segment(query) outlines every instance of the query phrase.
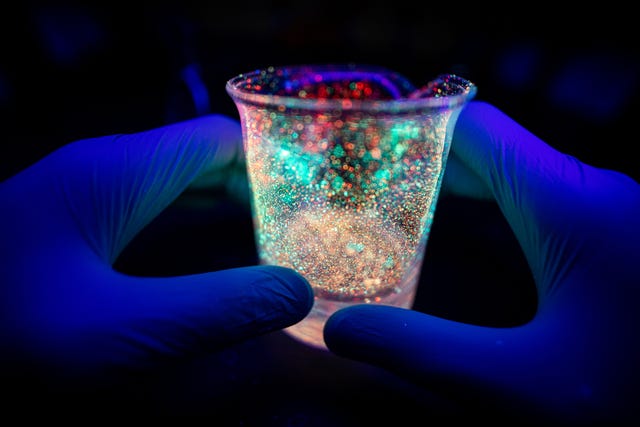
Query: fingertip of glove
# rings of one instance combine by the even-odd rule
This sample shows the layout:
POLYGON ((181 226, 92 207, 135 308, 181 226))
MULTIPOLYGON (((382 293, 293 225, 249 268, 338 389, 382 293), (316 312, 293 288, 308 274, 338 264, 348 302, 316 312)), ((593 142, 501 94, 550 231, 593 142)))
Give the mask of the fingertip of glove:
POLYGON ((325 343, 329 350, 341 356, 358 358, 372 352, 376 353, 381 345, 385 342, 390 331, 387 330, 388 323, 394 323, 394 319, 403 314, 397 307, 393 307, 374 304, 360 304, 340 309, 332 314, 326 321, 323 331, 323 336, 325 343))
POLYGON ((271 282, 276 282, 279 286, 276 288, 272 287, 271 290, 286 299, 294 310, 300 315, 300 320, 308 314, 313 306, 314 296, 311 286, 304 276, 292 269, 280 266, 272 265, 263 265, 254 267, 269 277, 271 282))
POLYGON ((358 306, 347 307, 339 310, 332 314, 326 321, 323 331, 323 336, 326 346, 333 352, 339 355, 344 355, 349 353, 354 341, 357 337, 362 335, 360 329, 364 326, 358 320, 363 312, 366 313, 370 307, 365 305, 356 305, 358 306))
POLYGON ((342 327, 346 318, 348 317, 348 313, 346 313, 346 309, 342 309, 337 311, 327 319, 323 329, 323 337, 325 344, 329 350, 341 356, 342 351, 341 350, 344 346, 345 340, 340 332, 343 328, 342 327))

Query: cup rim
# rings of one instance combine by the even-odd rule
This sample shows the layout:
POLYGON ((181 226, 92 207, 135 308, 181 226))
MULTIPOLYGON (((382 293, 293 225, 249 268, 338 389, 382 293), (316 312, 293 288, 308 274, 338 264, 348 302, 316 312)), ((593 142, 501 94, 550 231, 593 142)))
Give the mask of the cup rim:
POLYGON ((290 72, 307 68, 309 72, 320 72, 333 71, 356 72, 360 70, 381 75, 381 80, 396 80, 406 86, 405 90, 411 88, 418 92, 406 78, 400 74, 387 68, 381 66, 358 63, 331 63, 329 64, 301 64, 272 66, 257 69, 244 73, 238 74, 226 82, 226 91, 233 100, 249 104, 266 107, 270 106, 274 107, 318 111, 334 110, 345 111, 382 112, 387 111, 396 113, 406 111, 432 109, 453 108, 464 104, 476 96, 477 89, 476 85, 468 80, 453 74, 449 74, 461 82, 461 92, 450 95, 419 97, 402 96, 395 99, 376 100, 303 98, 293 95, 277 95, 247 91, 241 85, 249 79, 263 75, 290 72))

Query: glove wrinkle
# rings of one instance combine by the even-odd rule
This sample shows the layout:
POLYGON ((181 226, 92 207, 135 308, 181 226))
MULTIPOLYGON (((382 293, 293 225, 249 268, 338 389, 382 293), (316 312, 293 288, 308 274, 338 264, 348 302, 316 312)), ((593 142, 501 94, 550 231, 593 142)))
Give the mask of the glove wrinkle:
MULTIPOLYGON (((176 199, 201 172, 215 159, 218 144, 198 143, 204 138, 209 138, 205 131, 207 121, 199 125, 194 121, 195 128, 186 130, 170 127, 141 134, 121 135, 85 140, 97 154, 94 162, 87 164, 76 163, 75 167, 80 169, 71 182, 68 174, 62 173, 61 191, 69 211, 89 246, 105 262, 112 265, 128 243, 165 208, 176 199), (123 150, 114 150, 114 145, 121 145, 123 150), (179 130, 179 135, 172 135, 179 130), (141 163, 147 164, 141 168, 141 163)), ((73 153, 78 145, 77 141, 63 150, 73 153)))

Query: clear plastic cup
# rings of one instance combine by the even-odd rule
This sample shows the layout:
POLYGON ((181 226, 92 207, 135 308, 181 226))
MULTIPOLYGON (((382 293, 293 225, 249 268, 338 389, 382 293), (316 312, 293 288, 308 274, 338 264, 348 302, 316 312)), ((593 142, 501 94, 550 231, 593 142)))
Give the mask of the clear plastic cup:
POLYGON ((273 67, 238 75, 227 82, 226 89, 239 111, 251 194, 256 243, 260 262, 293 268, 307 278, 314 290, 315 302, 309 316, 284 331, 300 341, 324 349, 323 327, 327 318, 338 309, 355 304, 383 304, 410 308, 414 301, 426 246, 457 117, 466 103, 476 95, 476 85, 456 75, 443 75, 419 89, 398 73, 381 67, 365 65, 337 64, 273 67))

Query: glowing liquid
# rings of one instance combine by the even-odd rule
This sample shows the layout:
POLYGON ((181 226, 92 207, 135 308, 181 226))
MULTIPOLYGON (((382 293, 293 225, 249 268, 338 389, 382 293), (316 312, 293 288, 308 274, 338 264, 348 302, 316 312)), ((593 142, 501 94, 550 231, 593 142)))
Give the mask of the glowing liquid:
POLYGON ((311 312, 302 322, 287 329, 288 333, 306 343, 324 348, 322 333, 324 322, 337 309, 356 303, 388 304, 409 308, 414 298, 442 171, 441 163, 444 144, 403 144, 399 150, 398 142, 380 144, 387 154, 393 150, 404 155, 398 157, 385 154, 366 156, 369 151, 362 149, 360 157, 346 155, 339 159, 334 153, 342 149, 340 145, 316 152, 291 144, 261 138, 247 140, 254 143, 249 151, 249 172, 252 184, 257 243, 261 262, 293 268, 307 278, 314 289, 316 299, 311 312))
POLYGON ((283 238, 264 245, 264 262, 292 267, 305 276, 314 287, 316 298, 310 315, 301 322, 287 329, 292 336, 318 347, 323 347, 322 330, 326 319, 337 309, 356 303, 377 303, 390 304, 409 308, 413 301, 420 270, 425 239, 419 239, 405 233, 392 224, 376 217, 375 212, 364 214, 339 210, 323 213, 305 211, 296 216, 283 231, 283 238))
POLYGON ((416 254, 420 252, 420 240, 406 234, 391 223, 376 217, 375 212, 370 212, 363 214, 339 209, 322 211, 302 211, 286 222, 286 226, 279 230, 273 230, 273 234, 278 234, 280 238, 264 242, 262 246, 263 262, 292 267, 302 274, 312 283, 317 297, 348 302, 366 302, 379 301, 384 295, 400 292, 400 286, 406 273, 416 261, 416 254))
POLYGON ((339 308, 361 303, 393 305, 408 308, 413 304, 425 248, 451 140, 453 125, 465 99, 464 94, 474 93, 464 81, 453 76, 443 76, 412 96, 413 86, 398 74, 366 69, 301 67, 292 69, 269 69, 236 78, 227 87, 237 106, 243 126, 243 140, 252 195, 254 224, 260 262, 293 268, 307 278, 314 289, 315 302, 311 312, 304 320, 286 329, 295 339, 325 349, 322 330, 326 319, 339 308))

